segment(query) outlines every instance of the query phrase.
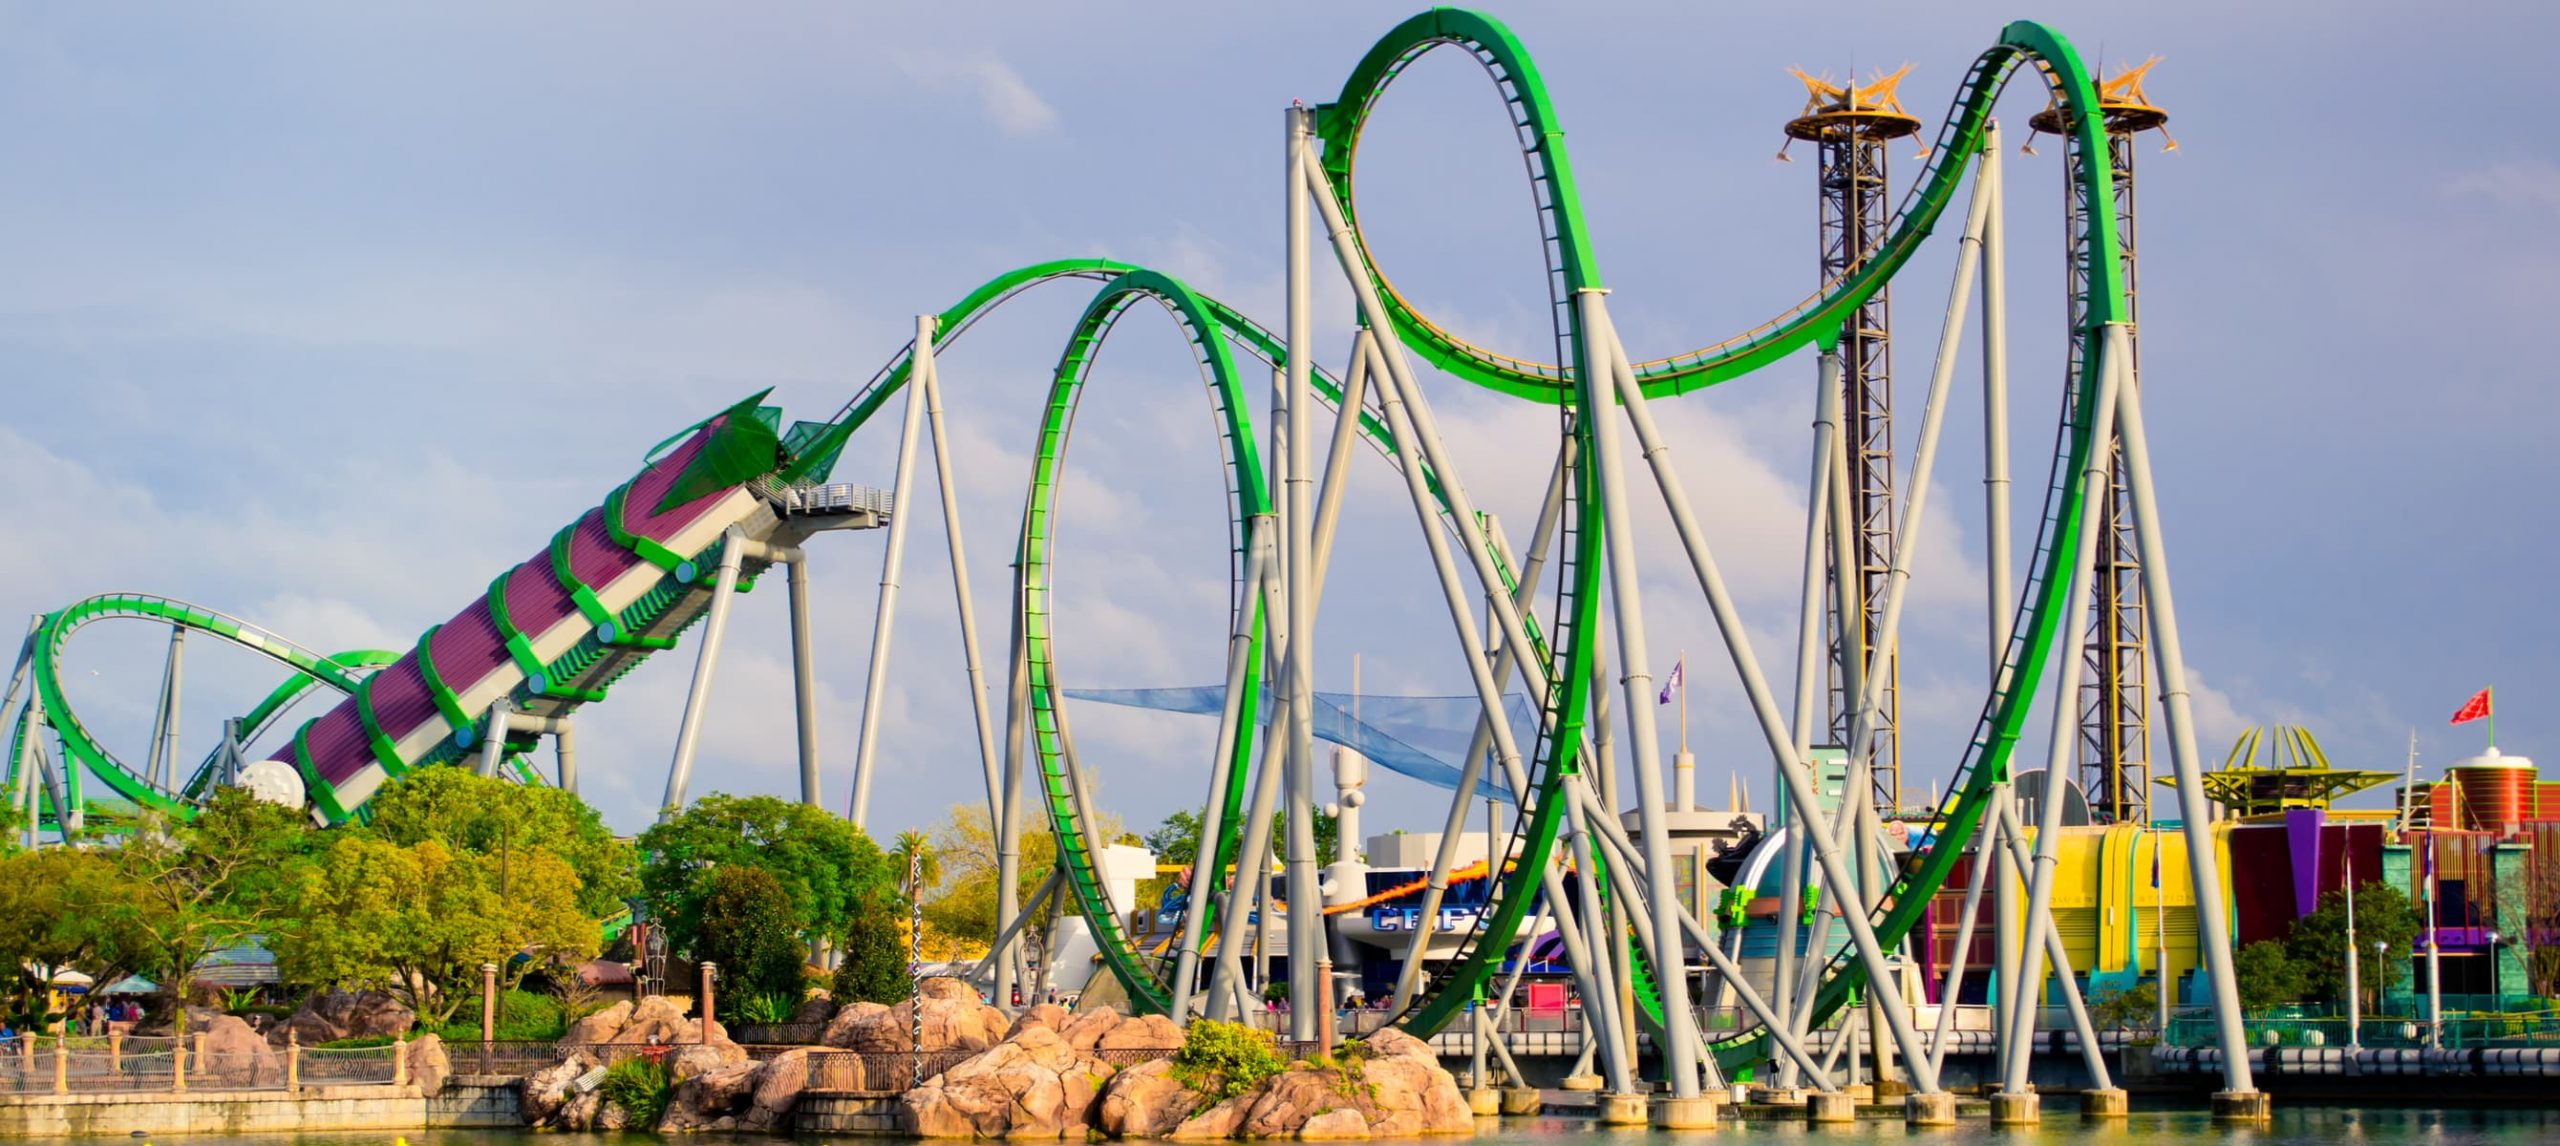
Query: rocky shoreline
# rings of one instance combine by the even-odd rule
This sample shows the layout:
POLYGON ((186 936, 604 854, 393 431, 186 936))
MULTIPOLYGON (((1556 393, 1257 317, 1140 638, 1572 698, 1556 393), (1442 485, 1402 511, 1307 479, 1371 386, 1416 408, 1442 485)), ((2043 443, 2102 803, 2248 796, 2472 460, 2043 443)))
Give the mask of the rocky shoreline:
POLYGON ((754 1062, 717 1022, 691 1020, 663 998, 624 1003, 581 1019, 561 1042, 564 1058, 522 1080, 520 1108, 527 1126, 574 1131, 616 1130, 785 1132, 819 1055, 827 1090, 895 1095, 902 1129, 920 1138, 1351 1139, 1470 1133, 1474 1122, 1461 1090, 1426 1044, 1400 1032, 1384 1031, 1318 1060, 1289 1063, 1243 1086, 1179 1061, 1185 1031, 1163 1016, 1126 1017, 1107 1011, 1076 1014, 1041 1004, 1010 1020, 963 982, 943 979, 924 983, 921 1004, 850 1004, 828 1018, 822 1044, 754 1062), (654 1044, 673 1046, 662 1058, 672 1089, 653 1121, 610 1096, 604 1079, 617 1048, 654 1044), (953 1052, 968 1056, 901 1092, 902 1078, 866 1079, 862 1063, 869 1056, 930 1053, 946 1063, 953 1052))

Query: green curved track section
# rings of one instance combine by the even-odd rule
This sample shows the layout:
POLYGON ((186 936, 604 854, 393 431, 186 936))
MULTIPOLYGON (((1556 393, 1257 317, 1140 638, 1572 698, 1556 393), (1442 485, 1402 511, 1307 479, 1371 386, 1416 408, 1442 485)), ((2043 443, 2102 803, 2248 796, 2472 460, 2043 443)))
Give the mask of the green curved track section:
MULTIPOLYGON (((325 687, 350 695, 360 686, 363 673, 395 659, 396 655, 369 650, 337 657, 325 656, 234 617, 174 599, 140 594, 108 594, 88 598, 41 617, 36 629, 30 675, 48 727, 54 728, 66 756, 66 774, 76 769, 98 778, 119 796, 144 810, 182 817, 193 814, 193 794, 207 783, 203 767, 177 792, 156 787, 108 751, 78 717, 62 687, 61 653, 72 634, 89 624, 112 619, 138 619, 204 634, 257 653, 292 670, 292 674, 243 718, 243 730, 265 727, 273 718, 312 689, 325 687)), ((14 737, 30 734, 22 715, 14 737)))
MULTIPOLYGON (((1172 1004, 1162 978, 1128 938, 1100 876, 1097 851, 1103 845, 1079 811, 1072 740, 1057 674, 1051 572, 1064 461, 1078 404, 1103 344, 1130 305, 1154 299, 1177 321, 1193 349, 1214 407, 1229 486, 1231 564, 1256 542, 1253 531, 1270 525, 1271 494, 1256 446, 1247 401, 1222 334, 1203 301, 1180 282, 1153 271, 1135 270, 1114 278, 1097 294, 1080 318, 1055 371, 1040 425, 1032 479, 1021 530, 1022 628, 1028 665, 1031 741, 1065 879, 1097 939, 1104 960, 1140 1010, 1163 1014, 1172 1004)), ((1221 832, 1204 873, 1224 872, 1234 857, 1251 770, 1248 761, 1259 695, 1263 637, 1261 594, 1239 584, 1235 608, 1248 611, 1247 673, 1232 742, 1216 747, 1231 764, 1222 802, 1221 832)), ((1204 908, 1215 900, 1204 882, 1192 902, 1204 908)))
MULTIPOLYGON (((2020 621, 1959 773, 1959 797, 1933 828, 1933 845, 1904 865, 1876 924, 1880 942, 1904 939, 1981 820, 1990 785, 2005 774, 2060 619, 2067 545, 2083 510, 2075 484, 2063 479, 2088 457, 2100 331, 2125 314, 2110 178, 2092 78, 2065 38, 2041 25, 2019 21, 1970 67, 1941 131, 1933 157, 1878 252, 1856 271, 1778 317, 1713 346, 1636 366, 1642 390, 1655 397, 1694 390, 1774 363, 1809 343, 1830 344, 1843 319, 1899 271, 1927 238, 1981 149, 1993 104, 2016 67, 2029 62, 2043 76, 2067 127, 2069 174, 2087 232, 2074 237, 2086 274, 2080 375, 2069 379, 2064 428, 2020 621)), ((1479 12, 1439 8, 1408 19, 1379 40, 1352 71, 1338 100, 1317 109, 1322 164, 1365 257, 1368 246, 1357 225, 1355 162, 1362 129, 1395 79, 1420 56, 1444 45, 1470 53, 1492 76, 1520 140, 1545 249, 1561 356, 1578 368, 1589 359, 1570 306, 1576 293, 1601 287, 1559 118, 1532 58, 1505 26, 1479 12)), ((1554 835, 1553 779, 1575 762, 1553 746, 1578 740, 1577 700, 1586 694, 1602 513, 1591 480, 1582 480, 1568 516, 1577 539, 1558 628, 1569 637, 1551 660, 1547 728, 1536 757, 1540 797, 1525 835, 1529 849, 1500 889, 1498 905, 1444 987, 1405 1021, 1411 1029, 1436 1032, 1470 993, 1445 987, 1482 982, 1509 945, 1554 835)), ((1434 323, 1402 296, 1372 259, 1370 265, 1398 340, 1443 372, 1513 395, 1568 406, 1589 469, 1588 429, 1574 369, 1502 355, 1467 342, 1434 323)), ((1835 1012, 1864 981, 1856 964, 1836 960, 1816 1001, 1817 1021, 1835 1012)), ((1720 1043, 1719 1055, 1739 1060, 1759 1056, 1763 1035, 1754 1032, 1720 1043)))

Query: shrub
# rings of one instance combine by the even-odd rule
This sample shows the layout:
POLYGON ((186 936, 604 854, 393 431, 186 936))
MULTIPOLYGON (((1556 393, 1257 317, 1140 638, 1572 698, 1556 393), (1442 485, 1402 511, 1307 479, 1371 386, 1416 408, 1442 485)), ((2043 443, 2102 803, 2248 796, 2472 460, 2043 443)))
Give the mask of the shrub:
POLYGON ((746 1014, 747 1005, 759 999, 780 998, 792 1007, 805 992, 804 949, 792 923, 790 899, 772 873, 757 867, 723 863, 712 870, 710 889, 700 908, 700 930, 694 945, 698 958, 718 963, 726 990, 721 996, 724 1018, 755 1020, 746 1014))
POLYGON ((894 913, 881 904, 874 904, 882 909, 857 912, 850 922, 844 940, 844 957, 834 973, 831 995, 838 1003, 867 1002, 893 1004, 908 999, 913 990, 904 945, 894 913))
POLYGON ((1201 1094, 1203 1107, 1231 1098, 1282 1072, 1286 1066, 1270 1033, 1240 1024, 1195 1018, 1186 1029, 1184 1045, 1173 1057, 1173 1076, 1187 1088, 1201 1094))
MULTIPOLYGON (((550 996, 522 990, 509 990, 501 993, 494 1038, 503 1041, 555 1041, 566 1032, 567 1020, 558 1001, 550 996)), ((480 1037, 477 1006, 466 1006, 458 1013, 460 1020, 434 1028, 434 1032, 448 1041, 477 1042, 480 1037)))
POLYGON ((670 1072, 664 1064, 645 1057, 633 1057, 611 1064, 599 1089, 606 1102, 620 1106, 627 1113, 629 1126, 642 1129, 653 1128, 663 1114, 674 1087, 670 1072))

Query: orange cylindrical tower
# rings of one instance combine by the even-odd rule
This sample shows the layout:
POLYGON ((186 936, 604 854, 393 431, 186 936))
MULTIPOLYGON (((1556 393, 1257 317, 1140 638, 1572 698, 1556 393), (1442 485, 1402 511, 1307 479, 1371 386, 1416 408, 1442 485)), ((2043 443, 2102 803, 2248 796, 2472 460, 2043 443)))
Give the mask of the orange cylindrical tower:
POLYGON ((2460 821, 2465 828, 2506 835, 2535 818, 2537 770, 2529 758, 2499 754, 2493 747, 2487 755, 2465 759, 2449 767, 2446 772, 2454 784, 2460 821))

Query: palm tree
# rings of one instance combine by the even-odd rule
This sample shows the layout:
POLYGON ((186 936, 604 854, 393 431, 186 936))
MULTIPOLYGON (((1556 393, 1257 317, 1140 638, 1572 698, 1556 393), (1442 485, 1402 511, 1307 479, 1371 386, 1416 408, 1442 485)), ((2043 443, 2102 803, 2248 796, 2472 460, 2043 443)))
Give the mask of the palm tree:
POLYGON ((919 830, 911 829, 900 833, 888 855, 897 866, 903 892, 912 900, 918 895, 921 887, 936 885, 942 876, 938 854, 931 838, 919 830), (917 877, 917 883, 910 884, 908 878, 910 871, 917 877))

